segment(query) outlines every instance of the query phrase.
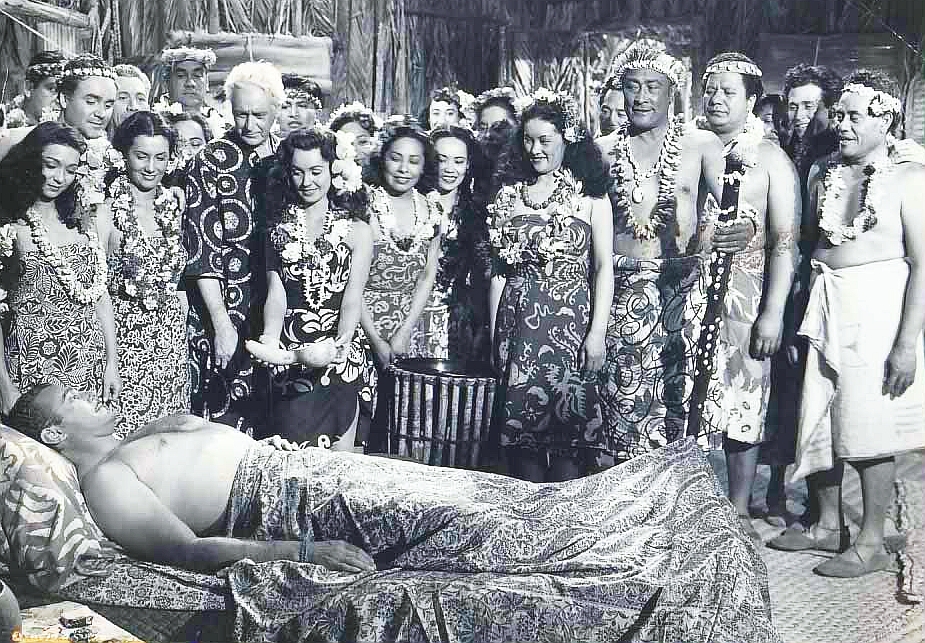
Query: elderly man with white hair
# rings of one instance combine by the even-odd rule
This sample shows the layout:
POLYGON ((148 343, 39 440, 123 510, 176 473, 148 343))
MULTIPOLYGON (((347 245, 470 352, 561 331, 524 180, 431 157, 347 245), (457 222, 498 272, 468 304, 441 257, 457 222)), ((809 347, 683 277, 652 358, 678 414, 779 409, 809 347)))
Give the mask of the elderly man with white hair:
POLYGON ((186 272, 189 303, 188 330, 192 371, 192 412, 250 433, 256 423, 251 358, 244 348, 244 340, 250 336, 250 309, 261 293, 254 292, 253 272, 258 263, 252 185, 260 159, 274 153, 275 142, 270 133, 285 93, 279 71, 268 62, 246 62, 232 68, 224 85, 232 106, 234 125, 224 136, 208 143, 190 164, 186 191, 188 209, 184 224, 184 239, 190 257, 186 272))

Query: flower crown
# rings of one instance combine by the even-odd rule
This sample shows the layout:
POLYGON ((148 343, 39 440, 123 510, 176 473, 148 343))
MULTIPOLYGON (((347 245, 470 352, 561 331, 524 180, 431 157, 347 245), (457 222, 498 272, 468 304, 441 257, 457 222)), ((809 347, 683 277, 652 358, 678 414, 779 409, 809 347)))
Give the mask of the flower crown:
POLYGON ((303 89, 295 88, 287 88, 285 91, 286 98, 291 101, 298 102, 304 100, 312 104, 313 108, 317 110, 322 109, 321 101, 313 94, 303 89))
POLYGON ((356 100, 355 102, 348 104, 344 104, 335 109, 331 114, 328 121, 328 127, 332 126, 338 119, 343 118, 360 121, 365 120, 376 130, 382 128, 382 122, 371 109, 356 100))
POLYGON ((56 77, 60 76, 64 69, 65 61, 61 61, 54 63, 42 63, 30 66, 27 68, 26 73, 27 78, 41 78, 56 77))
POLYGON ((573 143, 579 141, 585 132, 581 122, 577 102, 570 95, 560 92, 554 92, 546 88, 541 87, 529 95, 518 99, 513 103, 519 118, 528 109, 538 104, 545 104, 553 107, 562 113, 564 122, 563 136, 568 142, 573 143))
POLYGON ((754 76, 761 78, 763 74, 762 70, 753 62, 741 60, 724 60, 708 65, 702 77, 702 81, 705 82, 710 74, 728 72, 754 76))
POLYGON ((885 92, 877 90, 870 86, 858 83, 849 83, 842 88, 842 95, 849 93, 854 93, 869 100, 869 105, 868 110, 871 115, 877 117, 889 112, 895 115, 902 113, 902 105, 899 99, 885 92))
POLYGON ((183 61, 190 60, 197 62, 208 68, 216 64, 217 58, 212 49, 203 49, 187 47, 165 49, 161 54, 161 63, 165 65, 170 66, 183 61))
POLYGON ((633 42, 620 54, 613 59, 609 75, 613 77, 618 85, 622 87, 624 73, 630 70, 649 69, 665 75, 675 86, 679 86, 685 71, 684 63, 667 53, 665 45, 658 41, 650 39, 642 39, 633 42))
POLYGON ((335 158, 331 163, 332 185, 338 193, 344 194, 357 192, 363 189, 362 174, 362 168, 356 161, 356 151, 354 145, 355 135, 349 132, 339 131, 335 132, 324 126, 317 124, 306 130, 315 133, 325 139, 335 138, 335 158))
POLYGON ((478 95, 474 102, 473 107, 476 112, 480 112, 489 103, 496 100, 501 101, 507 101, 513 106, 514 102, 517 98, 516 92, 510 87, 498 87, 486 91, 478 95))
POLYGON ((380 130, 377 136, 377 143, 380 150, 385 143, 395 137, 398 129, 410 129, 424 137, 428 137, 426 133, 423 129, 418 119, 413 116, 407 115, 392 115, 384 121, 380 130))
POLYGON ((97 76, 115 80, 116 74, 111 67, 94 66, 84 67, 64 68, 57 80, 59 83, 67 79, 74 78, 85 78, 97 76))

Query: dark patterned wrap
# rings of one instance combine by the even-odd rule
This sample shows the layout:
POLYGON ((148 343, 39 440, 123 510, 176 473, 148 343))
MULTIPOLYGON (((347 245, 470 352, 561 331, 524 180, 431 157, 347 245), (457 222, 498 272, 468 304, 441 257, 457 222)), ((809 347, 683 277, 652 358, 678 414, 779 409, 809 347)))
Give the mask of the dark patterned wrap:
POLYGON ((686 423, 686 405, 692 382, 691 375, 701 312, 692 308, 692 302, 702 302, 703 298, 695 295, 704 287, 700 278, 701 260, 696 256, 660 259, 639 259, 615 254, 614 267, 615 283, 613 303, 606 338, 606 356, 601 395, 607 431, 617 459, 627 459, 663 445, 683 435, 686 423))
POLYGON ((448 229, 442 238, 440 262, 434 292, 434 299, 444 306, 442 317, 447 341, 446 352, 432 357, 484 361, 488 348, 488 296, 491 268, 491 262, 487 215, 485 208, 477 205, 469 194, 461 193, 449 219, 448 229))
MULTIPOLYGON (((358 440, 365 441, 373 409, 373 394, 376 384, 376 373, 371 357, 365 348, 366 337, 356 334, 348 347, 345 362, 317 369, 311 369, 296 365, 277 371, 273 378, 273 397, 268 431, 299 443, 307 441, 314 446, 325 435, 328 444, 347 430, 355 417, 359 406, 362 429, 358 428, 358 440)), ((311 267, 302 262, 283 261, 285 246, 295 241, 287 226, 292 223, 288 215, 270 231, 265 248, 267 270, 278 272, 286 294, 286 310, 283 322, 281 342, 287 350, 312 342, 337 337, 343 298, 351 274, 352 251, 347 241, 354 224, 348 212, 335 211, 328 214, 332 226, 322 235, 332 250, 324 265, 311 267), (319 307, 306 301, 304 283, 306 270, 310 279, 317 275, 321 280, 319 299, 324 299, 319 307)))
POLYGON ((231 512, 230 533, 277 539, 299 537, 310 519, 316 540, 345 539, 373 554, 380 571, 355 575, 288 561, 261 563, 241 561, 227 570, 236 606, 236 638, 241 641, 479 641, 485 643, 548 641, 616 641, 626 634, 636 641, 777 643, 781 640, 772 627, 765 565, 738 525, 735 512, 722 495, 709 466, 694 442, 684 440, 593 476, 569 482, 538 485, 502 476, 318 449, 287 452, 255 447, 240 465, 234 487, 242 493, 239 513, 231 512))
POLYGON ((587 333, 591 312, 590 260, 591 226, 577 217, 568 217, 557 234, 569 249, 551 259, 543 259, 539 249, 547 230, 548 218, 540 214, 517 215, 510 218, 510 235, 526 240, 528 258, 507 269, 507 278, 497 311, 495 338, 500 377, 498 390, 502 446, 520 447, 578 458, 583 450, 604 449, 603 420, 597 375, 583 374, 578 365, 578 353, 587 333))
MULTIPOLYGON (((53 268, 39 251, 20 254, 16 267, 15 284, 10 295, 11 327, 4 341, 10 375, 14 384, 23 392, 38 383, 50 382, 97 394, 102 393, 102 379, 105 362, 105 347, 102 327, 97 317, 94 304, 80 304, 73 301, 64 289, 53 268)), ((61 254, 83 287, 88 288, 93 284, 97 262, 95 252, 89 245, 68 244, 60 247, 61 254)))
POLYGON ((253 362, 244 347, 244 340, 250 337, 253 297, 252 271, 255 256, 259 256, 252 205, 251 185, 259 159, 255 151, 241 142, 233 130, 222 138, 211 141, 189 165, 186 186, 187 211, 184 220, 184 242, 189 258, 185 274, 189 301, 188 329, 192 386, 191 404, 193 412, 225 423, 234 424, 243 418, 245 429, 251 425, 249 399, 252 393, 253 362), (239 345, 228 366, 220 371, 213 367, 213 331, 207 310, 195 279, 217 279, 221 283, 225 307, 239 335, 239 345))

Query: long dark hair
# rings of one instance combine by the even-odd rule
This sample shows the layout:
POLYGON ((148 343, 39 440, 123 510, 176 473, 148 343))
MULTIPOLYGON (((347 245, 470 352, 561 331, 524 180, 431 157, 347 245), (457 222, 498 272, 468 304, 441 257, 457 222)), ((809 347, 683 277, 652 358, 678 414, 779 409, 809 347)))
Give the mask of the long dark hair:
MULTIPOLYGON (((298 195, 292 183, 290 173, 294 155, 297 150, 309 151, 315 149, 319 150, 323 159, 330 164, 337 159, 336 151, 337 141, 334 133, 313 128, 294 130, 281 142, 274 156, 268 173, 266 195, 267 223, 270 227, 279 222, 287 207, 298 202, 298 195)), ((368 221, 366 190, 349 193, 340 192, 332 185, 327 193, 331 207, 348 211, 353 218, 368 221)))
MULTIPOLYGON (((27 211, 39 198, 45 181, 42 169, 42 150, 51 145, 61 145, 70 147, 82 155, 87 148, 76 130, 69 126, 54 122, 42 122, 35 126, 0 162, 0 192, 3 196, 5 204, 0 215, 0 224, 4 224, 22 219, 27 211)), ((59 220, 70 228, 78 227, 80 216, 77 206, 77 179, 54 200, 59 220)))
MULTIPOLYGON (((520 122, 515 135, 501 153, 497 167, 497 180, 499 184, 511 184, 524 181, 532 182, 538 175, 525 155, 523 142, 525 124, 534 119, 540 119, 553 125, 561 134, 566 131, 565 116, 561 110, 553 105, 542 102, 537 102, 524 110, 520 117, 520 122)), ((605 168, 600 150, 587 132, 581 129, 579 140, 574 142, 565 141, 566 147, 561 168, 570 170, 576 179, 583 183, 584 195, 592 197, 602 197, 608 193, 609 177, 605 168)))
POLYGON ((384 159, 397 140, 404 138, 408 138, 419 141, 423 147, 424 153, 424 166, 422 174, 415 188, 422 193, 426 193, 436 188, 437 163, 432 140, 417 123, 414 119, 409 117, 405 122, 399 125, 386 125, 380 133, 380 149, 371 155, 364 169, 363 176, 365 182, 371 185, 380 186, 384 185, 383 173, 384 159))

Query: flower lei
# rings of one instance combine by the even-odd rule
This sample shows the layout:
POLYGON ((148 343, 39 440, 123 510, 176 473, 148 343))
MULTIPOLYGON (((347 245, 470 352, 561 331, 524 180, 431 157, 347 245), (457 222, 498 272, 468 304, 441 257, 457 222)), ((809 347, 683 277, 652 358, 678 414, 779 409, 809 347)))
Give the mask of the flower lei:
POLYGON ((431 191, 425 196, 420 194, 416 189, 412 188, 412 204, 414 223, 413 230, 409 236, 402 238, 396 238, 395 231, 397 225, 396 218, 391 206, 391 198, 384 187, 370 187, 369 192, 369 208, 376 216, 380 228, 392 247, 403 254, 409 254, 418 242, 432 239, 439 228, 442 218, 442 206, 439 200, 439 194, 435 191, 431 191), (422 197, 425 201, 425 215, 422 219, 419 215, 419 201, 422 197))
POLYGON ((659 176, 659 185, 656 206, 647 223, 641 223, 632 210, 630 183, 635 183, 636 174, 629 147, 629 124, 624 124, 618 131, 617 141, 613 152, 616 158, 612 171, 616 193, 616 210, 624 216, 634 238, 641 240, 651 240, 657 238, 658 234, 675 215, 674 181, 680 162, 681 146, 684 124, 680 118, 673 118, 669 123, 659 157, 649 176, 657 172, 659 176))
POLYGON ((109 195, 112 200, 111 208, 115 226, 122 234, 121 250, 122 256, 123 293, 129 297, 137 299, 145 310, 154 311, 168 296, 168 287, 174 285, 185 267, 185 255, 181 240, 181 210, 169 191, 160 186, 157 187, 153 205, 155 221, 161 233, 161 237, 150 239, 145 237, 135 214, 136 204, 131 184, 125 175, 120 175, 109 188, 109 195), (161 269, 149 273, 145 266, 145 260, 152 256, 161 269))
POLYGON ((81 231, 88 237, 90 246, 94 251, 97 263, 92 286, 88 288, 84 287, 77 278, 69 264, 62 255, 60 248, 53 246, 48 238, 48 231, 41 218, 31 207, 26 213, 26 219, 31 229, 33 243, 51 266, 57 278, 69 298, 82 305, 93 304, 99 300, 106 291, 107 269, 106 254, 101 244, 92 221, 87 226, 81 226, 81 231))
POLYGON ((347 238, 352 228, 352 222, 348 219, 335 217, 337 211, 330 210, 325 214, 322 232, 313 240, 308 241, 305 220, 305 207, 290 204, 283 218, 273 233, 274 240, 284 262, 296 268, 295 273, 301 272, 304 299, 310 309, 318 311, 334 292, 330 289, 331 271, 331 262, 336 246, 347 238))
POLYGON ((551 275, 554 258, 568 256, 570 248, 564 232, 568 219, 573 218, 583 187, 581 182, 576 180, 569 170, 559 169, 554 174, 556 185, 546 204, 541 204, 550 215, 544 229, 532 243, 523 230, 515 228, 510 221, 514 205, 519 198, 528 208, 530 205, 523 200, 524 184, 507 185, 501 189, 494 203, 487 208, 492 216, 492 223, 489 233, 490 244, 505 263, 512 268, 535 258, 544 266, 547 275, 551 275))
POLYGON ((104 202, 106 193, 105 178, 110 169, 124 170, 125 165, 123 156, 113 147, 106 136, 86 141, 87 147, 84 153, 80 157, 76 180, 78 184, 78 199, 85 211, 90 211, 96 206, 104 202))
POLYGON ((867 165, 862 169, 865 177, 859 191, 858 198, 859 202, 858 213, 849 224, 843 223, 844 206, 842 202, 846 186, 843 174, 845 167, 838 159, 829 162, 823 182, 824 192, 822 199, 819 229, 832 246, 837 246, 846 241, 853 240, 860 234, 873 228, 877 222, 875 210, 871 202, 876 200, 873 195, 879 187, 874 180, 876 174, 882 176, 889 164, 879 162, 867 165))

